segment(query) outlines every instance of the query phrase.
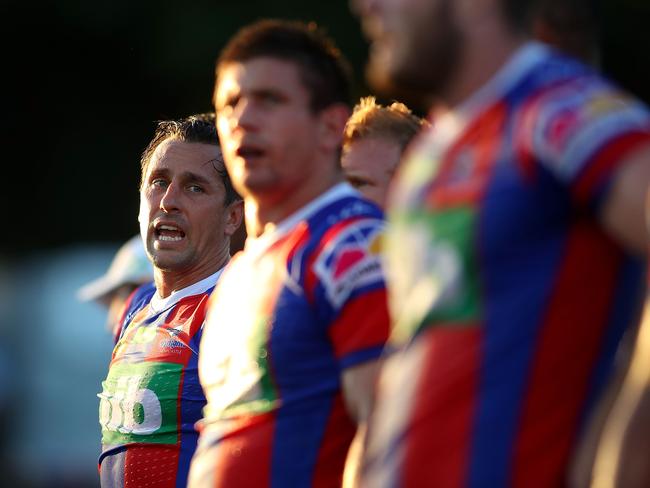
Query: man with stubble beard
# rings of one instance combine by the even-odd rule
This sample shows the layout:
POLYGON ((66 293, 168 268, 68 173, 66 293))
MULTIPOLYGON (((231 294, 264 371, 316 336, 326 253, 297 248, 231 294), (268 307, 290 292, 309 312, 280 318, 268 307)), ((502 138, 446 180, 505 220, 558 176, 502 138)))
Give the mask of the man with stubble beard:
POLYGON ((198 436, 195 427, 206 401, 198 379, 198 351, 209 296, 230 256, 230 238, 242 222, 243 204, 233 188, 224 165, 212 113, 174 121, 160 121, 153 139, 143 153, 139 220, 147 254, 154 267, 154 283, 137 288, 129 299, 122 315, 121 326, 100 398, 100 423, 102 427, 102 453, 99 460, 101 487, 145 486, 170 487, 186 486, 190 461, 196 447, 198 436))
POLYGON ((650 177, 650 115, 640 103, 578 61, 570 60, 527 38, 534 1, 512 0, 353 0, 372 43, 369 74, 375 87, 412 105, 427 104, 432 127, 419 138, 397 175, 388 206, 387 269, 393 345, 401 348, 383 370, 361 477, 361 486, 545 486, 562 486, 566 481, 570 455, 594 406, 611 376, 615 351, 625 330, 637 323, 643 288, 644 258, 647 247, 643 205, 650 177))

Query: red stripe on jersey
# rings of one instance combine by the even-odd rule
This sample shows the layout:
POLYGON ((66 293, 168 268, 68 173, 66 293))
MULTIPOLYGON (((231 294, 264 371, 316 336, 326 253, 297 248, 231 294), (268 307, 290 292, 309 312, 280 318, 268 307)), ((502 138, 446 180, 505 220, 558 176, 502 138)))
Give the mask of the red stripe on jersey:
POLYGON ((606 181, 611 172, 616 168, 631 151, 638 148, 641 144, 650 144, 650 134, 647 132, 631 132, 617 138, 610 142, 603 148, 599 151, 595 158, 581 174, 574 186, 574 193, 575 197, 579 203, 583 204, 587 203, 592 196, 594 190, 604 181, 606 181))
POLYGON ((186 331, 191 339, 201 327, 204 321, 206 314, 206 310, 208 303, 209 295, 195 295, 181 299, 173 311, 173 322, 191 323, 191 328, 186 331), (199 304, 195 304, 198 298, 199 304))
POLYGON ((465 132, 454 144, 452 148, 444 155, 444 161, 439 173, 435 180, 435 191, 430 191, 428 198, 431 208, 444 208, 470 202, 477 204, 482 196, 491 174, 492 168, 496 161, 506 116, 506 106, 502 103, 497 103, 484 112, 465 132))
POLYGON ((306 222, 303 221, 296 225, 294 229, 271 247, 274 252, 278 252, 283 256, 286 261, 292 260, 297 249, 299 249, 309 240, 310 234, 309 228, 306 222))
POLYGON ((342 396, 340 391, 334 399, 332 410, 326 426, 314 469, 312 484, 314 488, 323 488, 340 486, 348 449, 356 430, 356 426, 346 411, 342 396))
MULTIPOLYGON (((202 294, 204 295, 195 295, 181 299, 173 310, 173 319, 167 323, 176 323, 191 324, 187 332, 186 342, 189 344, 193 337, 201 328, 205 319, 206 309, 210 299, 210 295, 202 294), (199 304, 195 305, 197 300, 199 300, 199 304)), ((180 373, 180 378, 178 384, 178 394, 176 398, 176 425, 182 425, 183 417, 183 397, 185 382, 186 369, 184 367, 180 373)), ((181 354, 183 362, 186 364, 189 359, 189 355, 194 353, 188 348, 184 348, 181 354)), ((178 429, 176 442, 180 443, 182 432, 178 429)))
POLYGON ((539 335, 537 349, 533 354, 529 383, 524 397, 518 435, 514 445, 513 486, 530 487, 561 486, 565 480, 565 470, 588 390, 589 382, 601 345, 608 320, 617 278, 620 255, 613 244, 593 224, 579 223, 568 239, 566 251, 539 335), (597 283, 597 286, 585 286, 590 282, 597 283))
POLYGON ((460 327, 455 323, 453 328, 441 324, 423 331, 416 341, 425 341, 422 345, 425 349, 413 405, 404 441, 404 462, 401 472, 402 486, 427 486, 443 488, 455 488, 465 485, 470 462, 473 419, 475 413, 482 351, 481 346, 483 335, 482 328, 474 326, 460 327))
POLYGON ((234 419, 234 425, 231 431, 221 439, 218 444, 210 453, 214 452, 215 458, 211 464, 214 468, 211 472, 212 483, 211 488, 252 487, 259 487, 270 486, 271 476, 271 461, 275 421, 272 413, 234 419))
POLYGON ((347 303, 338 318, 330 328, 329 333, 336 357, 339 359, 351 353, 385 344, 389 334, 389 314, 387 304, 386 290, 382 289, 369 292, 355 298, 347 303))
POLYGON ((129 446, 125 454, 124 471, 124 486, 159 488, 176 488, 177 469, 180 450, 178 446, 157 446, 152 444, 142 445, 133 444, 129 446))
POLYGON ((535 97, 528 101, 520 111, 522 115, 515 125, 514 130, 514 138, 515 164, 525 182, 532 183, 536 177, 538 169, 538 162, 533 149, 534 146, 533 139, 535 132, 535 126, 539 118, 540 98, 543 92, 535 97))

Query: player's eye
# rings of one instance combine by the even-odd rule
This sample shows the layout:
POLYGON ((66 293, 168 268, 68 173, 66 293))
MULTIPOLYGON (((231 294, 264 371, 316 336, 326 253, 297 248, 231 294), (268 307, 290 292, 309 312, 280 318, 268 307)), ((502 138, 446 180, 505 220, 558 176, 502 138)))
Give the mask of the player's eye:
POLYGON ((161 178, 156 178, 151 181, 151 186, 158 188, 166 188, 168 185, 167 181, 161 178))
POLYGON ((275 93, 271 92, 264 92, 260 97, 261 101, 266 104, 269 105, 275 105, 280 103, 283 101, 283 97, 275 93))

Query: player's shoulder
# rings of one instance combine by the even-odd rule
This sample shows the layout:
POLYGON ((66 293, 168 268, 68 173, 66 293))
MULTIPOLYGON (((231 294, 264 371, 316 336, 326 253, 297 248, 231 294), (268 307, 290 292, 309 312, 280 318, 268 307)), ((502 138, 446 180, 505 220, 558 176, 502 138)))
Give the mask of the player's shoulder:
POLYGON ((308 224, 313 234, 317 239, 326 238, 332 238, 337 235, 347 233, 355 229, 370 231, 374 229, 382 229, 385 225, 385 219, 382 209, 372 202, 363 198, 358 192, 351 190, 322 208, 308 219, 308 224))
POLYGON ((382 211, 373 203, 359 197, 355 196, 340 203, 332 212, 319 241, 318 249, 313 261, 313 270, 330 295, 330 300, 334 303, 342 302, 344 297, 350 293, 349 289, 365 284, 383 283, 383 274, 380 257, 385 231, 385 221, 382 211))
POLYGON ((556 54, 549 56, 537 65, 526 83, 517 117, 517 134, 520 147, 529 148, 540 160, 562 169, 563 174, 574 174, 597 149, 608 141, 615 140, 622 134, 638 131, 646 132, 650 127, 650 113, 643 103, 614 83, 591 68, 567 57, 556 54))
POLYGON ((347 184, 342 184, 336 188, 335 198, 331 198, 322 204, 303 221, 304 239, 300 240, 299 250, 293 255, 302 263, 307 262, 318 263, 316 267, 322 270, 330 266, 342 250, 354 250, 357 255, 372 253, 377 249, 385 228, 385 220, 383 212, 376 204, 362 197, 360 193, 347 184))
POLYGON ((541 112, 562 113, 578 112, 588 120, 595 117, 605 116, 609 113, 635 111, 641 116, 649 117, 648 108, 638 99, 624 89, 614 81, 593 68, 567 56, 556 53, 548 56, 532 72, 528 97, 536 102, 537 107, 541 112))
POLYGON ((385 232, 386 224, 383 211, 373 203, 357 195, 342 199, 330 209, 325 219, 319 220, 320 230, 316 232, 320 257, 319 260, 323 260, 324 256, 335 254, 344 251, 354 249, 359 253, 374 254, 379 252, 382 237, 385 232))

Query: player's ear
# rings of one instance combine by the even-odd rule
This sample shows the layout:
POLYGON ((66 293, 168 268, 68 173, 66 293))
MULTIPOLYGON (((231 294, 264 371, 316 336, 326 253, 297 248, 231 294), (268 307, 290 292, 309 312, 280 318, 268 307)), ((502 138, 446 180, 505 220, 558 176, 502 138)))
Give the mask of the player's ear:
POLYGON ((337 150, 341 147, 345 125, 350 115, 350 108, 346 105, 342 103, 337 103, 331 105, 320 112, 319 117, 321 124, 321 136, 320 141, 323 148, 337 150))
POLYGON ((232 202, 226 206, 224 214, 224 233, 229 236, 233 235, 241 225, 243 220, 244 206, 242 200, 237 200, 232 202))

